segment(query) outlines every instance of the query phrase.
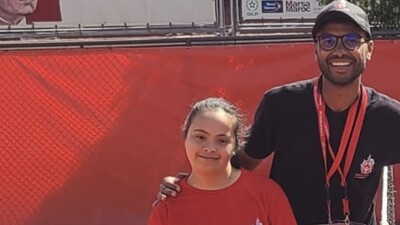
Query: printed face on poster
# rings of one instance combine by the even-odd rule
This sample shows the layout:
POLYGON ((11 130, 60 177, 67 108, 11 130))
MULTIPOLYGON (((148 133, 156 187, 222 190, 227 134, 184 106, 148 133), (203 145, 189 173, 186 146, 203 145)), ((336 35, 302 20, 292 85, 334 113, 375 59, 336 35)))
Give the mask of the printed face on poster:
POLYGON ((215 24, 217 17, 215 0, 206 0, 202 1, 194 0, 125 0, 29 0, 0 0, 0 25, 14 26, 29 25, 33 24, 38 26, 43 25, 78 26, 79 24, 83 26, 120 25, 144 25, 148 24, 153 25, 160 25, 177 24, 181 25, 188 24, 215 24))

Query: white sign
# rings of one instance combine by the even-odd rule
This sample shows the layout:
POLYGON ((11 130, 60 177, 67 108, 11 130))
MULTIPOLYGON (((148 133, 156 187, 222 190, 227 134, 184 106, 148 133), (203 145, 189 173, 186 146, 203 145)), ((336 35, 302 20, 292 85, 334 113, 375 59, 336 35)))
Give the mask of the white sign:
POLYGON ((317 0, 242 0, 241 11, 242 19, 243 21, 248 20, 274 19, 311 19, 315 18, 320 10, 323 6, 319 5, 317 0))
POLYGON ((63 0, 61 5, 62 17, 62 24, 121 24, 125 23, 132 24, 151 24, 192 24, 190 23, 213 24, 216 20, 216 9, 214 0, 133 0, 63 0))
POLYGON ((84 26, 91 25, 97 26, 106 25, 167 25, 171 24, 174 25, 209 24, 216 24, 217 20, 217 9, 215 0, 115 0, 13 0, 0 0, 0 25, 15 26, 20 26, 26 24, 43 25, 48 25, 75 26, 80 25, 84 26))

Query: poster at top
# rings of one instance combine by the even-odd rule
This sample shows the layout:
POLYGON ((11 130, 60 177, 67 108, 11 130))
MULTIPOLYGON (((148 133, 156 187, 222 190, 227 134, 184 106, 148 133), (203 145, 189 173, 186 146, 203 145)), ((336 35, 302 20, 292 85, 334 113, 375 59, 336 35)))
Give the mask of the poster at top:
POLYGON ((175 24, 179 25, 192 24, 215 24, 217 19, 216 6, 216 0, 204 0, 200 1, 196 0, 126 0, 0 0, 0 26, 6 26, 11 28, 25 26, 56 25, 61 26, 84 26, 123 25, 162 25, 175 24))

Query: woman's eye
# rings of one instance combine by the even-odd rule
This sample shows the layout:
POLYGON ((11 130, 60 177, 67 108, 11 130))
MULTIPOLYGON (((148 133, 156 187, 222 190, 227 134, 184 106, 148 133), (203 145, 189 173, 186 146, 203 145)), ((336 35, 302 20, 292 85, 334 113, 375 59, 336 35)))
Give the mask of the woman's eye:
POLYGON ((228 144, 229 142, 229 140, 227 139, 220 139, 219 142, 221 144, 228 144))
POLYGON ((202 135, 195 135, 195 139, 199 140, 203 140, 206 138, 202 135))

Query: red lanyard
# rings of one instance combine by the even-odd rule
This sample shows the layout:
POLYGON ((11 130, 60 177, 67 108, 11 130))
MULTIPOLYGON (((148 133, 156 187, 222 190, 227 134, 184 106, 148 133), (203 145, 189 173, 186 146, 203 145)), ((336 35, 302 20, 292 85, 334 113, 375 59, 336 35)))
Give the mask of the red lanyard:
POLYGON ((359 96, 349 109, 349 111, 336 157, 332 149, 329 139, 330 139, 329 132, 329 124, 325 112, 325 105, 319 88, 322 77, 315 79, 313 86, 314 101, 317 110, 320 140, 324 162, 326 178, 327 198, 327 207, 329 223, 332 224, 331 211, 331 201, 329 195, 330 179, 337 170, 341 178, 341 185, 344 189, 344 197, 342 200, 343 208, 343 212, 346 218, 345 220, 348 222, 350 213, 348 196, 347 195, 347 185, 346 178, 352 162, 361 130, 367 106, 367 93, 364 86, 360 84, 361 97, 359 96), (327 148, 333 161, 332 164, 328 171, 327 158, 327 148), (347 148, 346 158, 343 171, 340 165, 342 160, 347 148), (361 98, 361 104, 359 103, 361 98))

